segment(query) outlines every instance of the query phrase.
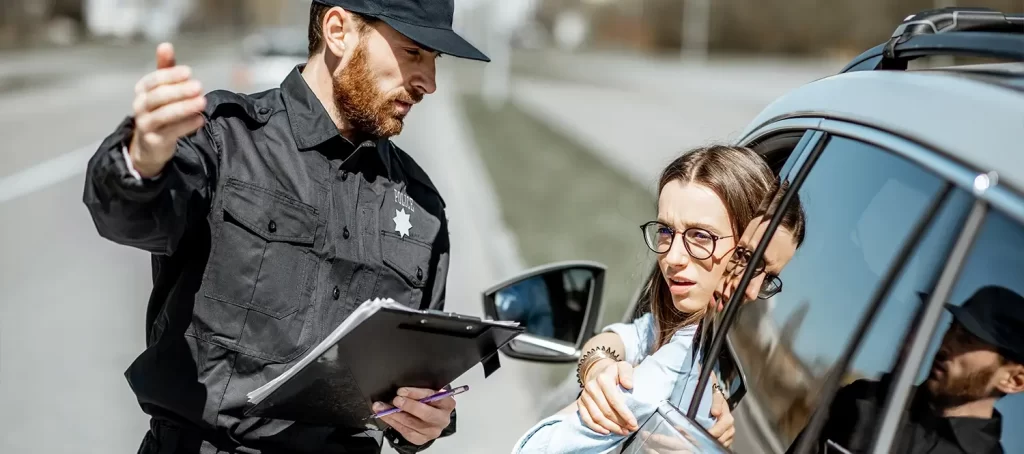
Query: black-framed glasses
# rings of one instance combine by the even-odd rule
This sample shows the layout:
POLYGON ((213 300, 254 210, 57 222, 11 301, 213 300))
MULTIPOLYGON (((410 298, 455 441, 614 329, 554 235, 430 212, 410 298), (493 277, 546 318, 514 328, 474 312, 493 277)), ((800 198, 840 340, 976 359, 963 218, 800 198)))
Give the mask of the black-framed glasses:
MULTIPOLYGON (((783 283, 780 277, 773 273, 766 273, 757 297, 761 299, 766 299, 776 295, 782 291, 783 283)), ((744 269, 748 265, 754 252, 743 246, 737 246, 730 261, 735 266, 734 270, 734 274, 738 275, 740 270, 744 269)), ((763 258, 755 266, 754 277, 765 272, 765 262, 763 258)))
POLYGON ((655 253, 662 254, 669 252, 678 233, 682 233, 684 246, 691 257, 698 260, 703 260, 711 257, 714 252, 718 240, 732 237, 730 236, 716 236, 704 228, 692 227, 680 232, 665 224, 657 221, 649 221, 641 226, 647 246, 655 253))

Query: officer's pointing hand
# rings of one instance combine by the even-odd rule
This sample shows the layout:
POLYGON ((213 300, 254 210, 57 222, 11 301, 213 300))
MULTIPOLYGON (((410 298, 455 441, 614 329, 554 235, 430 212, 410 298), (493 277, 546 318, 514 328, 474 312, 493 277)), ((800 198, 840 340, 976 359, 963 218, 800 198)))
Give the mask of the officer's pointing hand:
POLYGON ((202 88, 199 82, 192 79, 191 69, 186 66, 176 66, 173 47, 168 42, 157 46, 156 59, 157 70, 144 76, 135 86, 135 97, 133 105, 135 126, 132 142, 129 151, 135 169, 143 176, 148 177, 160 173, 166 163, 173 157, 177 140, 194 132, 202 126, 204 121, 202 113, 206 106, 206 99, 202 94, 202 88))
MULTIPOLYGON (((416 445, 421 445, 438 438, 444 429, 450 424, 451 414, 456 405, 454 398, 450 397, 427 403, 423 403, 416 401, 432 395, 437 391, 417 388, 401 388, 393 402, 393 406, 400 407, 403 411, 380 418, 396 430, 408 441, 416 445)), ((377 412, 388 409, 387 405, 378 402, 373 405, 373 411, 377 412)))

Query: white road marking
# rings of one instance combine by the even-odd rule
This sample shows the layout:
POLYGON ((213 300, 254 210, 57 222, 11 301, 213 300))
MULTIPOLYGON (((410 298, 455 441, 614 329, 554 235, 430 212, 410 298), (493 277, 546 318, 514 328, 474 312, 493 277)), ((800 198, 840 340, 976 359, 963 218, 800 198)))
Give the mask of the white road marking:
MULTIPOLYGON (((134 81, 155 67, 155 60, 140 68, 138 75, 128 72, 106 73, 96 75, 43 91, 30 91, 0 98, 0 107, 11 105, 18 107, 9 109, 0 108, 0 121, 9 112, 16 112, 19 118, 27 115, 25 108, 32 109, 31 114, 43 114, 57 108, 68 109, 68 103, 86 103, 113 93, 121 87, 134 85, 134 81), (86 92, 91 96, 74 96, 86 92)), ((0 204, 32 193, 63 181, 76 175, 85 172, 88 161, 95 152, 101 141, 91 144, 7 176, 0 177, 0 204)), ((229 48, 217 55, 213 55, 193 65, 193 74, 210 77, 196 77, 201 80, 214 81, 210 86, 219 87, 231 87, 221 67, 226 57, 232 55, 229 48)))
POLYGON ((97 142, 43 162, 5 177, 0 178, 0 204, 32 193, 63 181, 85 171, 88 161, 98 148, 101 142, 97 142))

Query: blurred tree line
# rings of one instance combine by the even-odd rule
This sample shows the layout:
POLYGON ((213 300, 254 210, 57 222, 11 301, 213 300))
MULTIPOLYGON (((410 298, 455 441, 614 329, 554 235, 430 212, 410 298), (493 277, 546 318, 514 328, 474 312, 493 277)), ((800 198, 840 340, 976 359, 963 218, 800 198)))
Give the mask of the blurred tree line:
MULTIPOLYGON (((818 54, 833 53, 856 54, 887 39, 898 24, 907 16, 936 6, 936 0, 708 0, 710 7, 708 46, 711 52, 818 54)), ((558 13, 569 10, 579 11, 589 18, 591 27, 589 46, 603 48, 622 48, 658 52, 677 52, 681 47, 684 19, 684 0, 544 0, 538 13, 538 22, 550 27, 558 13)), ((1024 0, 975 0, 970 2, 946 2, 966 7, 985 7, 1009 13, 1024 13, 1024 0)))
MULTIPOLYGON (((710 51, 816 54, 840 52, 855 54, 886 39, 905 16, 936 6, 936 0, 705 0, 710 3, 709 44, 710 51)), ((591 27, 589 46, 603 48, 624 48, 656 52, 671 52, 680 50, 683 31, 685 0, 540 0, 537 21, 550 30, 558 14, 570 10, 578 11, 588 18, 591 27)), ((0 0, 0 47, 20 47, 58 38, 63 45, 90 38, 83 25, 86 0, 0 0)), ((256 27, 275 25, 305 26, 309 0, 190 0, 194 5, 183 25, 182 31, 221 29, 242 31, 256 27)), ((955 2, 961 6, 986 7, 1010 13, 1024 13, 1024 0, 976 0, 955 2)), ((162 0, 133 0, 145 4, 155 4, 162 0)))
MULTIPOLYGON (((88 28, 89 0, 0 0, 0 48, 24 48, 45 45, 71 45, 96 39, 88 28)), ((187 6, 187 12, 181 23, 180 32, 211 31, 244 32, 256 27, 269 26, 306 26, 310 0, 182 0, 187 6)), ((139 12, 154 11, 164 0, 125 0, 116 3, 122 7, 123 19, 111 18, 125 22, 133 21, 139 12)))

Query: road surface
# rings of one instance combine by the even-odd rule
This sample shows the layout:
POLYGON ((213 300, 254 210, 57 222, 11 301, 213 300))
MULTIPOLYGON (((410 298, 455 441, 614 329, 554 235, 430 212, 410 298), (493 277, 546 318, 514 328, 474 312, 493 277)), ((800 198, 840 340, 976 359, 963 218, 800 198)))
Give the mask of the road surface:
POLYGON ((716 58, 703 63, 683 62, 677 59, 643 57, 626 54, 587 54, 577 55, 544 51, 521 54, 517 61, 511 99, 521 107, 596 152, 612 167, 620 169, 640 185, 654 191, 660 170, 682 152, 692 147, 733 140, 764 107, 791 89, 838 71, 843 63, 827 60, 809 60, 756 58, 732 59, 716 58))

